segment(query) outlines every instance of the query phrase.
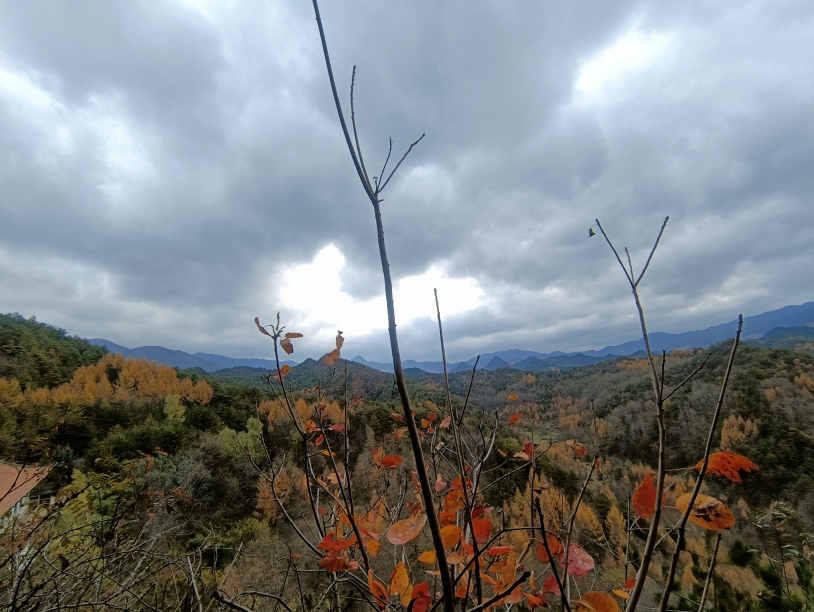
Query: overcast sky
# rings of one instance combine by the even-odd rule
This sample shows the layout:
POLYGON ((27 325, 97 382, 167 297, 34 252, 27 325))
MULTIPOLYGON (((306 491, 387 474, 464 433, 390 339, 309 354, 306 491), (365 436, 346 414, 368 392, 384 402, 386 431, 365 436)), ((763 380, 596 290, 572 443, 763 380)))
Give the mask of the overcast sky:
MULTIPOLYGON (((427 133, 386 190, 382 204, 403 357, 439 360, 432 288, 439 289, 450 361, 509 347, 543 351, 595 348, 636 338, 637 322, 630 290, 606 243, 587 234, 596 217, 640 269, 665 214, 672 218, 641 290, 651 330, 683 332, 814 299, 814 4, 808 1, 612 2, 494 1, 394 2, 347 0, 323 2, 322 15, 345 111, 352 65, 357 64, 356 112, 366 166, 377 175, 392 136, 397 157, 420 133, 427 133)), ((343 354, 389 361, 381 272, 372 210, 354 173, 333 105, 310 1, 1 1, 0 6, 0 312, 18 311, 85 337, 103 337, 129 347, 151 344, 244 357, 268 357, 270 346, 253 325, 253 316, 270 323, 278 309, 291 330, 305 333, 293 356, 300 359, 329 351, 337 328, 348 337, 343 354)))

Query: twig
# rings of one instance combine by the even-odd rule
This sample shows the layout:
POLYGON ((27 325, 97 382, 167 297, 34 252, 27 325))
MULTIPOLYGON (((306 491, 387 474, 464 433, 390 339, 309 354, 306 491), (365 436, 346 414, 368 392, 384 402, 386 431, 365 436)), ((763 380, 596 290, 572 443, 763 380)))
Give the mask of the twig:
POLYGON ((468 610, 468 612, 479 612, 487 608, 505 597, 512 592, 515 588, 526 580, 530 576, 531 572, 526 570, 519 578, 503 591, 497 594, 490 599, 475 607, 468 610))
MULTIPOLYGON (((539 516, 542 533, 542 542, 548 556, 550 566, 556 582, 560 591, 563 609, 567 612, 571 612, 571 610, 566 593, 558 572, 555 560, 550 550, 547 540, 547 534, 544 515, 540 503, 539 498, 535 498, 535 505, 539 516)), ((566 561, 569 553, 565 551, 566 561)))
POLYGON ((708 591, 708 590, 713 574, 720 543, 722 536, 721 531, 717 535, 714 551, 710 561, 709 568, 702 594, 700 603, 698 608, 698 612, 703 612, 708 591))
MULTIPOLYGON (((589 472, 577 499, 569 522, 565 550, 565 555, 564 572, 567 580, 569 562, 570 560, 570 546, 573 528, 581 501, 586 491, 596 464, 599 455, 594 455, 589 472)), ((568 596, 570 599, 570 583, 568 586, 569 591, 568 596)))
POLYGON ((425 133, 423 133, 417 140, 410 144, 409 148, 407 150, 391 172, 387 179, 377 188, 377 193, 381 193, 395 173, 414 147, 425 137, 425 133))

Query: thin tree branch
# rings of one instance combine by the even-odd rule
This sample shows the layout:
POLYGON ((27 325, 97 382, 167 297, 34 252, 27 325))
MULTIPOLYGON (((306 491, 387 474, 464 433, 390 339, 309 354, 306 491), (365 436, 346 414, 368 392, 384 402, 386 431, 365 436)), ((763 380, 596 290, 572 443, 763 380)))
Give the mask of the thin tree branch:
POLYGON ((687 522, 694 508, 695 501, 699 493, 708 467, 710 454, 715 433, 725 397, 726 392, 742 330, 743 318, 742 313, 738 318, 738 326, 731 350, 724 377, 710 427, 704 454, 704 459, 697 480, 687 507, 678 525, 678 535, 674 552, 671 561, 660 604, 660 612, 665 612, 677 569, 680 553, 684 549, 685 530, 687 522))
POLYGON ((377 191, 377 194, 382 192, 402 163, 406 158, 414 147, 425 137, 425 133, 421 133, 423 134, 417 140, 412 143, 399 161, 391 172, 387 179, 380 185, 377 191))
POLYGON ((638 285, 642 279, 648 268, 662 236, 667 224, 669 220, 669 216, 666 216, 663 223, 653 247, 649 255, 645 265, 641 273, 633 285, 638 285))
POLYGON ((698 612, 703 612, 710 583, 714 572, 717 555, 722 536, 722 532, 718 532, 716 539, 715 547, 711 558, 708 572, 698 609, 698 612))
MULTIPOLYGON (((554 557, 551 553, 547 540, 547 533, 545 523, 545 519, 538 496, 535 500, 535 504, 540 522, 542 533, 542 542, 548 556, 550 566, 556 582, 560 590, 561 600, 563 608, 566 612, 571 612, 571 610, 564 586, 561 581, 554 557)), ((565 551, 566 561, 569 553, 565 551)))
POLYGON ((694 377, 699 372, 704 368, 708 360, 712 353, 708 353, 701 364, 689 375, 678 385, 664 397, 664 402, 668 399, 694 377))
POLYGON ((354 91, 356 71, 356 65, 353 65, 352 76, 350 91, 351 118, 356 150, 362 170, 368 189, 372 190, 363 159, 362 151, 359 142, 355 119, 354 98, 354 91))

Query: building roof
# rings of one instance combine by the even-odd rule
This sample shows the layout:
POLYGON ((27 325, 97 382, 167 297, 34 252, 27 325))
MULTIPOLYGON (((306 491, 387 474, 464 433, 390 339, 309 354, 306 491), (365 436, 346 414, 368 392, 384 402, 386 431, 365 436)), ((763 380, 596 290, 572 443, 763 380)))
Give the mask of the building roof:
POLYGON ((16 466, 0 462, 0 517, 4 514, 23 498, 40 482, 46 477, 50 470, 49 468, 29 467, 16 466))

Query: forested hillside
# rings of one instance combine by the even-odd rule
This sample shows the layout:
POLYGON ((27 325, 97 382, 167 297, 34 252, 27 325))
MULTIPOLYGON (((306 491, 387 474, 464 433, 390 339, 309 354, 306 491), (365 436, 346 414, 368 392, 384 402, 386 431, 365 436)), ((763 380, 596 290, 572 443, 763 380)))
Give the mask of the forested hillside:
MULTIPOLYGON (((343 360, 307 361, 283 373, 284 388, 272 373, 246 368, 211 373, 184 371, 114 355, 37 321, 6 314, 0 318, 0 459, 10 462, 51 466, 51 474, 39 487, 57 490, 56 503, 18 521, 6 519, 0 531, 0 601, 4 609, 31 610, 85 604, 180 610, 240 605, 253 610, 332 609, 325 589, 337 575, 346 600, 362 599, 360 584, 385 599, 390 609, 420 609, 434 591, 437 569, 423 523, 405 427, 391 375, 343 360), (352 481, 354 501, 342 499, 336 485, 352 481), (354 578, 369 563, 368 580, 354 578), (287 397, 297 414, 287 412, 287 397), (320 522, 307 519, 313 509, 320 522)), ((454 440, 443 375, 410 370, 409 387, 449 545, 449 562, 462 575, 473 559, 472 547, 489 547, 476 579, 486 598, 503 591, 524 574, 526 582, 493 603, 494 609, 560 608, 560 591, 539 532, 541 517, 550 531, 544 545, 570 550, 561 578, 573 601, 585 590, 602 590, 623 602, 648 526, 647 503, 641 503, 658 451, 646 360, 626 358, 565 371, 525 372, 509 368, 450 374, 451 403, 469 449, 485 448, 476 476, 482 479, 474 525, 461 524, 462 490, 446 470, 454 440)), ((746 345, 740 349, 712 449, 744 456, 757 466, 712 470, 702 489, 732 521, 713 523, 693 515, 679 563, 676 606, 683 610, 697 610, 712 559, 717 554, 707 606, 717 611, 812 610, 812 554, 814 523, 814 356, 806 352, 746 345), (724 534, 716 554, 715 529, 724 534)), ((675 522, 682 497, 695 483, 730 344, 714 345, 705 367, 667 402, 668 476, 665 511, 675 522)), ((667 530, 658 547, 644 596, 657 599, 675 546, 673 531, 667 530)), ((666 385, 677 385, 703 363, 705 351, 674 351, 664 365, 666 385)))

